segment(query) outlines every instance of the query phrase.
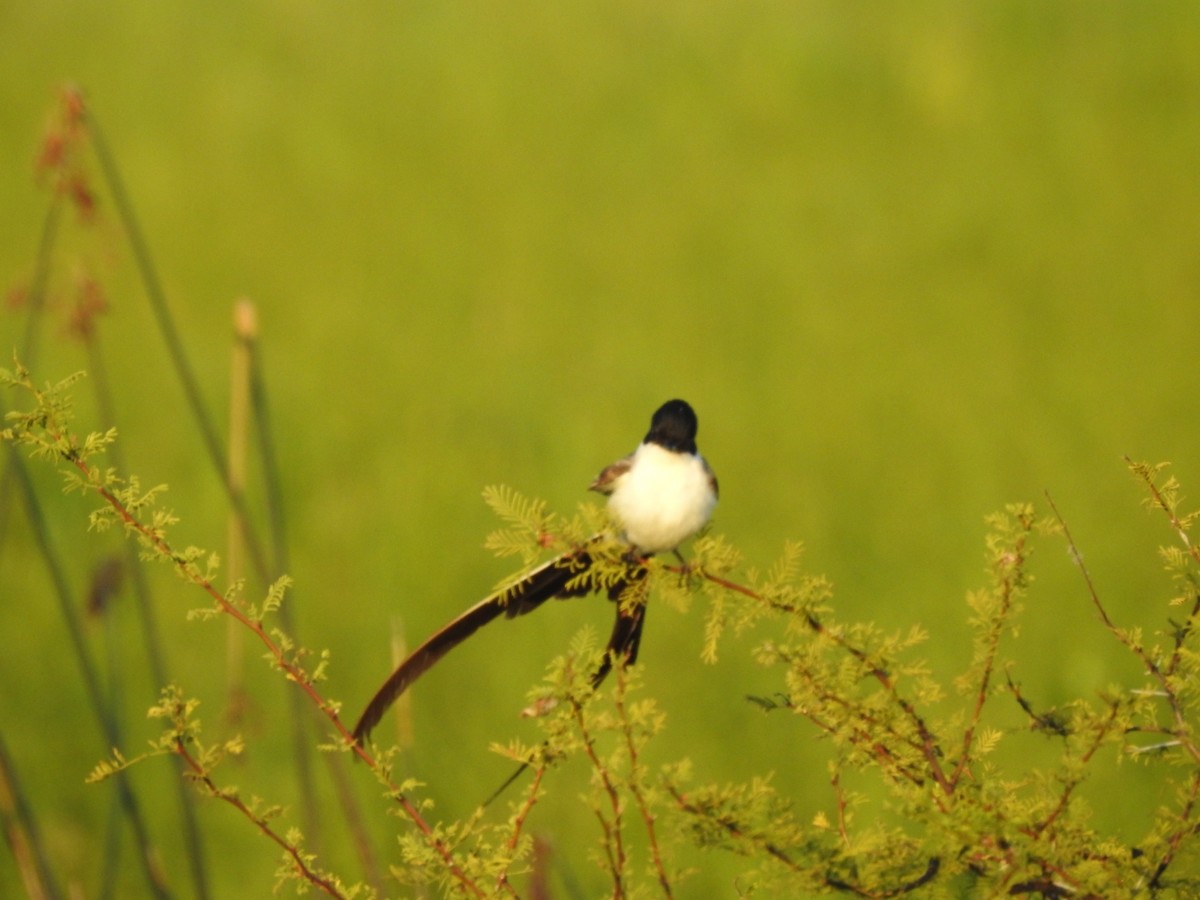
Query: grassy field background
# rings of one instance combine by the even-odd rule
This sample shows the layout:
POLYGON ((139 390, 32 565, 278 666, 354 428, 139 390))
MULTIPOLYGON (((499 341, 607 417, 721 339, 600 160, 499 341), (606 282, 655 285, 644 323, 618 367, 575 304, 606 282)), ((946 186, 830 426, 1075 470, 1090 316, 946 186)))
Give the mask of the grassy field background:
MULTIPOLYGON (((837 3, 331 4, 306 2, 234 4, 12 3, 0 11, 0 274, 10 286, 28 283, 47 198, 33 177, 33 158, 60 85, 82 88, 118 159, 210 408, 224 421, 234 298, 258 304, 263 357, 285 482, 299 636, 333 654, 328 690, 354 716, 389 668, 388 630, 399 615, 414 642, 474 601, 509 570, 480 547, 494 520, 479 498, 484 485, 504 483, 570 512, 596 470, 637 443, 657 403, 682 395, 700 414, 700 445, 722 478, 716 526, 759 567, 772 563, 786 538, 805 542, 807 567, 833 579, 839 616, 931 630, 926 656, 947 676, 970 658, 964 592, 983 583, 983 517, 1009 502, 1055 496, 1114 615, 1159 628, 1171 589, 1154 553, 1173 536, 1146 512, 1121 457, 1173 461, 1186 489, 1200 490, 1200 405, 1194 348, 1200 331, 1200 7, 1184 3, 924 3, 884 7, 837 3)), ((111 798, 82 777, 107 750, 88 713, 45 576, 18 511, 4 510, 8 533, 0 563, 0 725, 62 876, 94 890, 111 798)), ((95 226, 67 223, 55 260, 51 314, 34 375, 49 381, 88 365, 61 327, 79 273, 100 277, 113 307, 102 325, 105 362, 117 391, 122 450, 146 483, 168 483, 181 541, 224 549, 225 506, 155 329, 109 198, 102 194, 95 226)), ((643 647, 646 685, 671 717, 657 756, 694 759, 700 779, 725 782, 772 769, 806 817, 830 805, 824 746, 803 724, 759 713, 743 696, 775 687, 747 658, 754 639, 730 642, 716 666, 701 664, 702 612, 654 608, 643 647)), ((599 601, 568 603, 474 639, 412 693, 418 740, 410 765, 448 819, 464 815, 508 773, 487 742, 530 732, 514 715, 549 660, 586 623, 603 633, 611 612, 599 601)), ((1015 670, 1032 697, 1049 704, 1138 679, 1099 624, 1061 541, 1043 543, 1015 670)), ((202 699, 211 737, 221 734, 224 626, 183 621, 199 598, 156 569, 161 620, 178 682, 202 699)), ((201 806, 218 896, 263 896, 270 887, 276 852, 226 809, 201 806)), ((254 669, 250 755, 229 777, 273 801, 288 801, 282 687, 254 669)), ((604 881, 585 856, 597 829, 577 797, 586 773, 566 769, 535 826, 554 840, 558 877, 594 895, 604 881)), ((90 501, 61 496, 53 473, 35 470, 55 538, 79 580, 118 540, 85 532, 90 501)), ((154 699, 129 610, 115 614, 133 748, 157 732, 140 714, 154 699)), ((1116 765, 1091 796, 1100 821, 1120 830, 1145 771, 1116 765)), ((698 855, 686 896, 729 896, 733 860, 698 855)), ((170 823, 166 765, 136 772, 156 819, 170 823)), ((382 848, 394 827, 364 772, 353 772, 382 848)), ((11 303, 0 322, 0 351, 10 356, 26 325, 11 303)), ((167 869, 187 895, 174 837, 163 824, 167 869)), ((1015 753, 1045 753, 1013 715, 1015 753)), ((0 855, 0 895, 20 890, 8 854, 0 855)), ((345 848, 329 836, 331 863, 353 867, 345 848)), ((142 889, 125 846, 125 891, 142 889)), ((84 401, 80 428, 100 427, 84 401)))

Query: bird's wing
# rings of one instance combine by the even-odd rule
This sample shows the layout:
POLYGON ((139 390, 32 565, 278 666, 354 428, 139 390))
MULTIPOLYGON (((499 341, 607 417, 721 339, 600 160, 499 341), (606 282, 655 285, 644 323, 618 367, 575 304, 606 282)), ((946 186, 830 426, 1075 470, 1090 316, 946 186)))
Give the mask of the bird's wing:
POLYGON ((714 496, 719 496, 719 486, 717 477, 705 459, 704 462, 704 468, 707 473, 709 481, 713 491, 714 496))
POLYGON ((593 563, 586 545, 556 557, 516 581, 480 601, 431 636, 403 661, 373 697, 355 726, 353 734, 356 741, 362 743, 390 707, 408 687, 452 649, 480 628, 502 614, 512 617, 530 612, 552 597, 573 597, 590 593, 591 587, 587 584, 568 587, 569 583, 587 569, 593 563))
POLYGON ((628 472, 632 464, 633 453, 605 467, 597 476, 587 489, 607 495, 611 494, 615 488, 617 481, 628 472))

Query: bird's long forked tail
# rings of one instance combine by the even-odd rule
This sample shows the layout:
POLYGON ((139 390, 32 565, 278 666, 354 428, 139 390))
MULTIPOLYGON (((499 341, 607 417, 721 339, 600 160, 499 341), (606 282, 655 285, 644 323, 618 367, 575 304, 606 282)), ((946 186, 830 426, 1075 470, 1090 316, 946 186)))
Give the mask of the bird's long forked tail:
MULTIPOLYGON (((591 567, 593 560, 590 549, 600 538, 593 538, 581 547, 550 560, 512 584, 485 598, 429 637, 401 663, 370 701, 354 728, 353 735, 356 742, 362 745, 393 703, 422 675, 462 641, 502 614, 511 617, 523 615, 537 608, 549 599, 582 596, 593 592, 593 585, 585 580, 579 585, 569 585, 591 567)), ((624 587, 623 583, 609 589, 610 596, 617 596, 624 587)), ((634 642, 642 629, 638 623, 634 642)), ((626 634, 621 640, 626 643, 630 640, 626 634)))

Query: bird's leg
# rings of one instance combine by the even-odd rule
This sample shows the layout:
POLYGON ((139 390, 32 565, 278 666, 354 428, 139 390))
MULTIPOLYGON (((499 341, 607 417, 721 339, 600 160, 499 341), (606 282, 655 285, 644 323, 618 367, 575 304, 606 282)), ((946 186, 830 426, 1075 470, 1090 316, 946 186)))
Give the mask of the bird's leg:
POLYGON ((645 568, 653 554, 647 554, 643 555, 637 548, 631 546, 623 553, 622 559, 632 567, 645 568))
POLYGON ((700 573, 701 568, 694 565, 685 559, 677 547, 673 552, 673 554, 680 564, 678 570, 681 586, 686 587, 692 579, 694 575, 700 573))

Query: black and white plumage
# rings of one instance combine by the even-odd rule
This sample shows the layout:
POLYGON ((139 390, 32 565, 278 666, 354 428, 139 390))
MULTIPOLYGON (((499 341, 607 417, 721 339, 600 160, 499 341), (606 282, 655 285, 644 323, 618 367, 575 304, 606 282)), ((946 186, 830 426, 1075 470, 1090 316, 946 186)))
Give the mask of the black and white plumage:
MULTIPOLYGON (((614 661, 635 662, 645 617, 645 603, 617 603, 625 589, 646 575, 639 559, 675 549, 707 525, 718 498, 717 478, 696 448, 697 418, 689 403, 676 399, 663 404, 653 415, 649 432, 634 452, 604 468, 588 488, 608 496, 608 509, 629 549, 627 572, 606 591, 618 610, 602 666, 593 677, 594 686, 604 678, 614 661)), ((418 678, 459 643, 502 614, 510 618, 531 612, 549 599, 582 596, 594 590, 587 580, 579 578, 594 564, 593 553, 604 536, 600 534, 581 546, 541 565, 508 586, 479 602, 427 639, 403 661, 371 700, 354 728, 355 740, 362 743, 397 698, 418 678)))

